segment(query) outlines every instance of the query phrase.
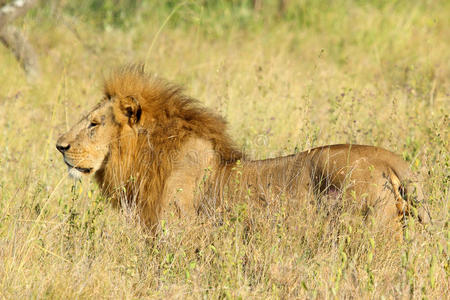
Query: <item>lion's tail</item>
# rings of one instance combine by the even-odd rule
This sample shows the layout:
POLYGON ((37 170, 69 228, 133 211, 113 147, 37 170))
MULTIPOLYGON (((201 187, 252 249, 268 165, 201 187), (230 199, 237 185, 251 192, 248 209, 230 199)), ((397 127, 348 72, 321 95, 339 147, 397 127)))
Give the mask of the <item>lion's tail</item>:
POLYGON ((413 175, 408 166, 402 168, 395 168, 391 167, 390 178, 396 200, 396 204, 399 214, 405 216, 412 216, 418 219, 423 224, 431 223, 431 217, 428 209, 426 206, 420 179, 419 181, 416 176, 413 175))

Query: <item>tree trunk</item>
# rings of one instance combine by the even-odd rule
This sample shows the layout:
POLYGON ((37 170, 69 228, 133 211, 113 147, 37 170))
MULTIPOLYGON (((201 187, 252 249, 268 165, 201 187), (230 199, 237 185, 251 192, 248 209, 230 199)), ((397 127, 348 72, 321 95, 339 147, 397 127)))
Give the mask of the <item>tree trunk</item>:
POLYGON ((26 38, 16 27, 12 26, 5 26, 0 32, 0 41, 8 48, 13 52, 16 58, 20 63, 27 74, 31 80, 38 78, 39 70, 38 59, 32 46, 28 42, 26 38))
MULTIPOLYGON (((0 41, 13 52, 16 58, 21 64, 30 80, 36 79, 39 73, 39 69, 37 57, 33 48, 28 42, 24 35, 14 26, 10 25, 12 21, 26 13, 31 8, 37 4, 38 0, 15 0, 0 7, 0 41)), ((0 0, 0 5, 5 2, 4 0, 0 0)))

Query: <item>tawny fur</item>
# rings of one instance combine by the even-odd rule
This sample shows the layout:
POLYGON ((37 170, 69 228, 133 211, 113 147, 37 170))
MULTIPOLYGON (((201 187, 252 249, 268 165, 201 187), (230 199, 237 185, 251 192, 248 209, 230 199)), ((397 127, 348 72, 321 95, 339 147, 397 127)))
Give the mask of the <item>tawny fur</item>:
MULTIPOLYGON (((69 167, 79 167, 88 170, 94 169, 96 178, 104 193, 119 205, 136 205, 143 222, 149 226, 155 225, 164 211, 170 209, 172 203, 180 216, 192 216, 202 209, 215 209, 223 203, 224 199, 251 201, 259 205, 269 205, 283 197, 299 205, 304 201, 329 196, 340 201, 350 201, 357 210, 365 214, 373 214, 381 224, 394 223, 400 225, 399 220, 411 211, 409 207, 416 202, 412 195, 422 198, 420 184, 413 187, 414 177, 405 161, 395 154, 377 147, 354 145, 334 145, 317 148, 289 156, 259 161, 249 160, 235 147, 226 132, 226 123, 221 117, 199 106, 198 102, 182 93, 180 88, 163 80, 147 75, 140 66, 128 66, 116 72, 105 82, 104 89, 105 99, 87 116, 58 140, 59 149, 71 145, 63 154, 66 162, 70 163, 69 167), (98 123, 97 119, 111 121, 100 130, 108 130, 108 137, 97 137, 91 123, 98 123), (103 146, 101 154, 90 153, 99 145, 103 146)), ((421 213, 420 218, 425 219, 426 215, 421 213)))
POLYGON ((122 131, 116 142, 111 143, 111 154, 103 169, 96 173, 96 178, 107 195, 117 195, 113 198, 118 202, 124 199, 137 202, 144 223, 152 226, 158 218, 163 204, 162 194, 167 180, 172 171, 174 161, 185 143, 192 137, 204 139, 211 142, 213 150, 221 160, 222 165, 232 164, 236 161, 243 158, 243 154, 235 147, 226 133, 226 122, 219 116, 199 107, 197 101, 183 94, 182 89, 163 80, 145 74, 142 68, 134 66, 122 69, 113 74, 110 79, 105 81, 104 93, 108 98, 132 96, 138 98, 142 109, 142 117, 135 133, 129 128, 122 131), (119 191, 116 187, 122 187, 119 191))

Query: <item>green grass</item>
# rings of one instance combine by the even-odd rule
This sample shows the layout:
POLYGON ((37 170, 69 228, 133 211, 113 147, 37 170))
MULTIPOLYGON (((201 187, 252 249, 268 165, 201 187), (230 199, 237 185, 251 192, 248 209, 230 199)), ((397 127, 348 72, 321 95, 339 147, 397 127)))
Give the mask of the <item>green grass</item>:
POLYGON ((12 54, 0 47, 0 233, 0 296, 6 298, 240 298, 413 298, 442 299, 448 293, 449 259, 448 199, 449 195, 450 28, 450 4, 445 1, 292 1, 283 17, 275 13, 276 1, 269 1, 259 14, 251 10, 250 2, 202 1, 142 1, 136 6, 126 6, 120 13, 112 7, 94 6, 100 2, 92 0, 78 7, 67 1, 58 6, 53 2, 37 9, 17 24, 29 37, 40 56, 42 76, 36 83, 29 83, 12 54), (87 180, 77 186, 67 177, 66 169, 54 146, 58 136, 101 98, 101 78, 116 66, 130 62, 145 62, 148 69, 186 87, 187 92, 224 116, 229 122, 230 134, 253 158, 264 158, 286 154, 320 145, 349 142, 381 146, 401 154, 421 176, 434 221, 426 233, 416 224, 409 224, 404 243, 398 244, 381 233, 370 232, 354 217, 344 214, 331 218, 307 204, 295 215, 287 215, 282 204, 268 211, 260 211, 247 204, 237 204, 225 212, 217 212, 224 221, 218 224, 204 216, 192 227, 184 228, 183 223, 165 224, 156 239, 142 232, 131 211, 117 211, 100 194, 95 182, 87 180))

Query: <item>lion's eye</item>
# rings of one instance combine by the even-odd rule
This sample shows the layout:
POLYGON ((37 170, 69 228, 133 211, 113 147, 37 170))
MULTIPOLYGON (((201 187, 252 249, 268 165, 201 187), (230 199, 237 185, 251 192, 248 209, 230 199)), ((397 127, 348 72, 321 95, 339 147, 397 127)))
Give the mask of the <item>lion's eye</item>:
POLYGON ((90 123, 88 128, 90 129, 95 127, 100 124, 94 121, 93 121, 91 122, 90 123))

